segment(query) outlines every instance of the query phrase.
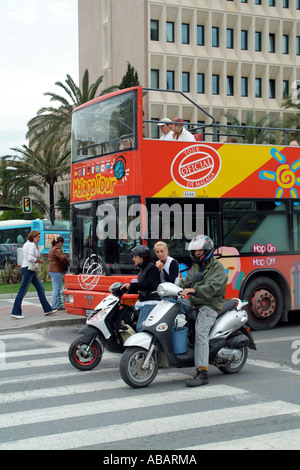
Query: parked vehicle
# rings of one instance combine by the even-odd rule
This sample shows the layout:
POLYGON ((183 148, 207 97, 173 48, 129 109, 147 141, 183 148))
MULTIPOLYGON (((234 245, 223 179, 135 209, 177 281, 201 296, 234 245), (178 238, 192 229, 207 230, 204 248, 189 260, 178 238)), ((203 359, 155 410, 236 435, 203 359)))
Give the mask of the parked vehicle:
POLYGON ((7 264, 12 265, 16 265, 17 263, 17 249, 22 245, 18 244, 0 244, 0 269, 4 269, 5 268, 7 264))
MULTIPOLYGON (((180 294, 183 289, 171 283, 161 283, 157 290, 162 299, 158 305, 152 310, 143 325, 143 332, 138 333, 128 339, 124 345, 126 349, 121 358, 120 365, 120 374, 125 383, 134 388, 144 387, 150 384, 155 378, 158 372, 159 364, 163 366, 184 367, 194 367, 194 349, 193 345, 195 326, 195 319, 191 318, 188 321, 188 340, 185 353, 175 353, 174 342, 174 333, 182 307, 180 303, 180 294)), ((230 374, 239 372, 245 365, 248 355, 248 348, 256 349, 252 336, 246 325, 248 317, 244 307, 248 303, 236 298, 226 302, 223 310, 217 319, 210 333, 210 353, 209 362, 225 373, 230 374)), ((203 274, 194 274, 193 282, 200 279, 203 274)))
POLYGON ((76 368, 83 371, 90 370, 96 367, 100 362, 105 349, 111 352, 122 354, 125 350, 124 345, 125 340, 131 335, 135 333, 134 326, 135 326, 134 311, 134 307, 121 304, 122 295, 127 291, 121 289, 122 283, 116 282, 111 285, 109 289, 111 294, 104 298, 91 313, 86 322, 86 326, 79 330, 80 337, 73 341, 69 348, 68 355, 71 364, 76 368))

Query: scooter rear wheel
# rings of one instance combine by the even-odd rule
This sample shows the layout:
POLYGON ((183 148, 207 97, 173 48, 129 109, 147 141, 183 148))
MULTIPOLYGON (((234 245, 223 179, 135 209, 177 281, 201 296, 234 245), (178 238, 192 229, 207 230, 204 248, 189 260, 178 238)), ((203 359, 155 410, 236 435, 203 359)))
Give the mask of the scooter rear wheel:
POLYGON ((155 353, 152 354, 150 360, 146 369, 143 369, 142 367, 146 358, 148 351, 142 348, 138 347, 128 347, 123 354, 121 358, 120 365, 120 372, 121 376, 125 383, 133 388, 140 388, 148 386, 155 378, 157 374, 158 370, 158 361, 157 357, 155 353))
POLYGON ((235 362, 233 362, 223 366, 221 365, 217 365, 218 369, 224 373, 225 374, 231 374, 238 373, 244 366, 247 360, 248 356, 248 348, 249 347, 245 346, 239 349, 241 353, 241 357, 235 362))
POLYGON ((81 338, 78 338, 70 345, 68 353, 69 360, 72 365, 79 370, 84 371, 91 370, 98 366, 102 358, 102 348, 100 343, 95 339, 92 344, 89 350, 87 350, 88 346, 88 343, 83 343, 81 338))

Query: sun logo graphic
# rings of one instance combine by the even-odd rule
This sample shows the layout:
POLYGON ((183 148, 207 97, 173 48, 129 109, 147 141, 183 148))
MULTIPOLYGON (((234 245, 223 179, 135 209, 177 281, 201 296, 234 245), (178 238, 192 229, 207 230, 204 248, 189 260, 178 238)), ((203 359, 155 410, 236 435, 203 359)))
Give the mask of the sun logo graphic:
MULTIPOLYGON (((275 196, 278 200, 282 198, 285 190, 289 190, 290 197, 297 200, 298 194, 297 190, 294 185, 300 186, 300 177, 297 177, 296 173, 300 168, 300 160, 296 161, 290 165, 286 163, 286 157, 276 149, 272 148, 270 152, 271 156, 281 164, 278 167, 275 172, 269 171, 264 170, 259 172, 260 179, 265 180, 273 181, 277 182, 278 186, 275 196)), ((280 206, 281 202, 279 201, 275 203, 280 206)), ((294 205, 298 205, 298 202, 294 202, 294 205)))

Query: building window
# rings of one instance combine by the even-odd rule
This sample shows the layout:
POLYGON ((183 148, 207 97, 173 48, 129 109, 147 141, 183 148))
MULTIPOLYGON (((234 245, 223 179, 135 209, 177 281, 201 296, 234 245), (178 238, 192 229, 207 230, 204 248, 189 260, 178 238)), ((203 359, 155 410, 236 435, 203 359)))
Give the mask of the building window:
POLYGON ((269 82, 269 98, 271 99, 275 99, 275 79, 270 79, 269 82))
POLYGON ((248 97, 248 77, 241 77, 241 96, 244 97, 248 97))
POLYGON ((296 36, 296 55, 300 55, 300 36, 296 36))
POLYGON ((270 33, 269 36, 269 52, 271 53, 275 53, 275 35, 274 33, 270 33))
POLYGON ((262 33, 257 31, 255 33, 255 51, 262 51, 262 33))
POLYGON ((282 50, 283 54, 289 54, 289 36, 287 35, 283 35, 283 43, 282 50))
POLYGON ((205 92, 205 77, 204 73, 198 73, 197 76, 197 93, 202 94, 206 93, 205 92))
POLYGON ((289 81, 287 80, 283 80, 282 93, 282 97, 284 98, 288 97, 289 93, 289 81))
POLYGON ((261 98, 262 96, 262 79, 260 78, 255 78, 255 97, 257 98, 261 98))
POLYGON ((233 96, 234 94, 234 77, 232 76, 227 76, 227 96, 233 96))
POLYGON ((215 95, 219 95, 219 75, 213 74, 212 77, 212 94, 215 95))
POLYGON ((182 91, 185 92, 190 92, 190 73, 188 72, 182 72, 182 91))
POLYGON ((157 20, 151 20, 150 29, 151 40, 155 41, 159 41, 159 21, 157 20))
POLYGON ((159 89, 159 70, 157 69, 151 69, 151 88, 159 89))
POLYGON ((287 8, 288 10, 289 6, 289 0, 283 0, 283 8, 287 8))
POLYGON ((276 6, 276 1, 274 0, 269 0, 269 6, 274 7, 276 6))
POLYGON ((174 22, 167 22, 166 25, 166 41, 168 42, 172 42, 172 44, 175 40, 174 29, 174 22))
POLYGON ((173 71, 169 71, 168 69, 167 74, 167 90, 175 90, 175 72, 173 71))
POLYGON ((230 28, 228 28, 227 31, 226 39, 227 41, 227 48, 229 49, 233 49, 234 47, 234 30, 230 28))
POLYGON ((257 5, 261 5, 262 4, 261 0, 255 0, 255 4, 257 5))
POLYGON ((246 30, 241 30, 241 50, 248 50, 248 31, 246 30))
POLYGON ((217 27, 212 27, 212 47, 219 47, 219 28, 217 27))
POLYGON ((204 25, 197 25, 197 45, 200 46, 204 46, 204 25))
POLYGON ((190 42, 190 35, 189 24, 182 23, 182 43, 185 44, 189 44, 190 42))
POLYGON ((248 0, 241 0, 241 3, 248 3, 248 0))
POLYGON ((296 0, 296 10, 300 10, 300 0, 296 0))

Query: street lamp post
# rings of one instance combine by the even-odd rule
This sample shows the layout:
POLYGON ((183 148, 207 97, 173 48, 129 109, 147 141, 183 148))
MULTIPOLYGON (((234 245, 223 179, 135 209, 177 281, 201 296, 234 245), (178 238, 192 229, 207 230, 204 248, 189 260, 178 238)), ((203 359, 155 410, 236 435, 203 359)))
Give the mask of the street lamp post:
POLYGON ((16 173, 17 169, 16 167, 8 166, 7 165, 6 170, 10 171, 14 171, 15 172, 14 177, 14 198, 15 214, 15 220, 16 218, 16 173))

